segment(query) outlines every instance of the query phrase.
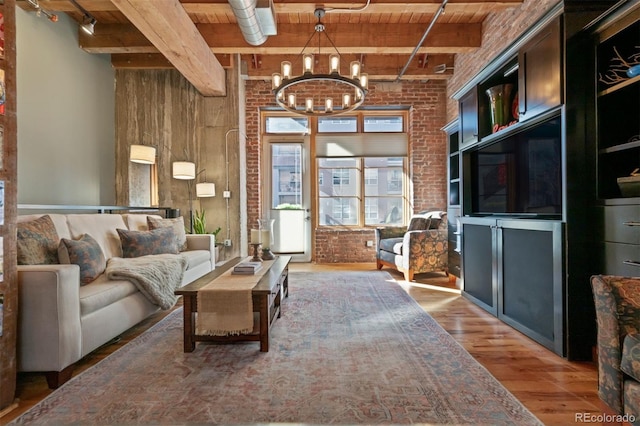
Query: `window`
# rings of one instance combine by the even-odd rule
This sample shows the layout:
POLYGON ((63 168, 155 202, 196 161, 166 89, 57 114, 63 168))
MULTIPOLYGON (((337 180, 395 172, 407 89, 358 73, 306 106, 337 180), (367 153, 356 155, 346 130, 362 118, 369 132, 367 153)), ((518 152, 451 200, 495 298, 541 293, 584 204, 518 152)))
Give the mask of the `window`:
POLYGON ((322 117, 318 119, 318 133, 352 133, 357 132, 357 117, 322 117))
POLYGON ((404 171, 405 163, 404 159, 395 157, 383 158, 376 157, 368 158, 318 158, 319 225, 323 226, 346 225, 358 225, 362 224, 372 226, 383 224, 388 225, 402 225, 404 217, 404 181, 404 171), (322 184, 328 180, 325 176, 331 177, 331 185, 322 184), (363 182, 362 187, 358 182, 363 182))
MULTIPOLYGON (((398 110, 356 111, 353 115, 321 117, 312 120, 302 117, 293 117, 275 114, 265 116, 265 133, 285 133, 312 134, 315 142, 311 158, 315 161, 316 181, 317 226, 403 226, 408 216, 409 203, 408 196, 408 172, 409 139, 406 130, 407 111, 398 110)), ((272 188, 274 204, 271 208, 287 208, 300 205, 300 183, 305 172, 301 166, 303 157, 299 152, 288 152, 282 145, 271 157, 279 159, 274 164, 272 188)))
POLYGON ((403 125, 404 121, 402 116, 393 116, 385 117, 372 116, 364 118, 364 132, 403 132, 403 125))
POLYGON ((268 116, 265 120, 265 129, 267 133, 278 134, 306 134, 310 133, 308 118, 304 117, 274 116, 268 116))

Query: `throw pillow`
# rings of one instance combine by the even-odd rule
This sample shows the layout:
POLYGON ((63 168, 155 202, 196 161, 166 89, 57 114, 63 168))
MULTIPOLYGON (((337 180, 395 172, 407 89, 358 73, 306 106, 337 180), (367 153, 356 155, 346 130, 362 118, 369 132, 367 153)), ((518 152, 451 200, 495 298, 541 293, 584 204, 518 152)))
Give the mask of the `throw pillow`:
POLYGON ((161 218, 157 218, 152 216, 147 216, 147 222, 149 230, 152 230, 165 227, 169 227, 173 228, 176 238, 176 240, 179 250, 182 251, 186 250, 187 246, 186 231, 185 233, 184 220, 182 216, 175 218, 169 218, 165 219, 161 218))
POLYGON ((175 254, 179 253, 175 232, 172 227, 165 227, 147 231, 132 231, 124 229, 117 229, 120 239, 123 253, 123 257, 128 258, 148 255, 170 253, 175 254))
POLYGON ((57 253, 58 237, 54 223, 49 215, 45 215, 35 220, 26 222, 17 223, 17 264, 22 265, 47 264, 58 264, 58 258, 57 253))
POLYGON ((80 268, 80 279, 81 285, 87 284, 95 280, 99 275, 103 273, 106 267, 106 260, 103 252, 100 246, 96 240, 88 234, 84 234, 77 240, 62 238, 58 247, 58 255, 61 263, 66 264, 77 264, 80 268))

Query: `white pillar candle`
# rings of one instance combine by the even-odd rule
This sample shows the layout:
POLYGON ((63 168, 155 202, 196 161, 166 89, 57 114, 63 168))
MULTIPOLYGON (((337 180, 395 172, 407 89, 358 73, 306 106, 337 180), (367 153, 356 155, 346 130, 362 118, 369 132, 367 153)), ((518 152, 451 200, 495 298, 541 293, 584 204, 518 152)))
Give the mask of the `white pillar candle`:
POLYGON ((258 229, 251 229, 251 244, 260 244, 261 242, 261 237, 260 230, 258 229))
POLYGON ((261 232, 261 241, 264 248, 270 248, 270 230, 266 229, 262 229, 261 232))

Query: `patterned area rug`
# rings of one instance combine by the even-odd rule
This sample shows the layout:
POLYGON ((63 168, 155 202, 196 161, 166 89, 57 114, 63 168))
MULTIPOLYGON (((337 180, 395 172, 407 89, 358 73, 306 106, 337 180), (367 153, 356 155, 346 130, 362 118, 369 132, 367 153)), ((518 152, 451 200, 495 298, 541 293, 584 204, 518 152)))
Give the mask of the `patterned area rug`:
POLYGON ((194 352, 183 354, 182 331, 182 309, 177 310, 115 353, 70 381, 16 420, 17 424, 241 424, 268 423, 357 424, 409 424, 537 425, 541 423, 450 336, 384 271, 290 273, 290 298, 285 300, 282 317, 273 326, 270 353, 261 353, 257 342, 223 345, 198 343, 194 352))

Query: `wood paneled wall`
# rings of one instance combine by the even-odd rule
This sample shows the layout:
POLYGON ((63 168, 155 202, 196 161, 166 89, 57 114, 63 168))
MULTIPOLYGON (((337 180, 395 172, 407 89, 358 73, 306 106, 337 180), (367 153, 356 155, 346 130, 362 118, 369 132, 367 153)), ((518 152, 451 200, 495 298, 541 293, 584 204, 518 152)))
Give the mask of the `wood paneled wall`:
POLYGON ((146 199, 135 192, 147 184, 148 166, 129 163, 129 147, 133 144, 154 145, 157 149, 158 191, 159 207, 180 208, 188 229, 189 207, 188 182, 172 178, 172 162, 177 161, 195 161, 197 172, 201 172, 191 186, 194 211, 205 209, 208 231, 223 228, 218 235, 218 243, 227 238, 232 239, 232 246, 221 250, 221 258, 226 259, 240 255, 240 172, 244 173, 244 167, 240 165, 241 132, 231 132, 226 143, 225 135, 229 129, 239 128, 242 110, 239 69, 226 69, 227 95, 222 97, 205 97, 199 94, 194 87, 175 70, 116 70, 116 201, 118 205, 140 205, 140 201, 146 199), (206 181, 216 183, 216 197, 197 199, 195 193, 195 183, 206 181), (227 202, 223 197, 223 190, 231 190, 231 198, 227 202))

